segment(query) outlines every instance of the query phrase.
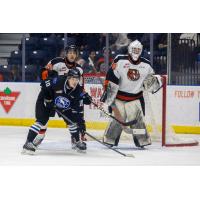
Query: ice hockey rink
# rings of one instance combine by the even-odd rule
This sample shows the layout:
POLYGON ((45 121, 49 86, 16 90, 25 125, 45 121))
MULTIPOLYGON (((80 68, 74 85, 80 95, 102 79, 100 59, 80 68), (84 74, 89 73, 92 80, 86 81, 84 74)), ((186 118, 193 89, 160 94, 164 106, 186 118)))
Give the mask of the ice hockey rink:
MULTIPOLYGON (((136 158, 129 157, 125 157, 107 148, 96 141, 88 140, 87 145, 88 148, 86 153, 78 153, 71 149, 70 139, 70 135, 66 129, 62 128, 49 128, 45 139, 37 151, 35 155, 22 155, 21 151, 27 135, 28 127, 0 126, 0 165, 48 165, 52 166, 65 165, 91 166, 95 165, 100 166, 123 166, 146 165, 180 165, 178 166, 200 165, 200 146, 188 147, 161 147, 160 143, 155 143, 143 150, 135 148, 132 141, 122 142, 119 145, 117 149, 126 154, 133 154, 136 158)), ((88 130, 89 133, 97 137, 103 132, 92 130, 88 130)), ((200 143, 200 136, 196 135, 192 135, 197 139, 200 143)))

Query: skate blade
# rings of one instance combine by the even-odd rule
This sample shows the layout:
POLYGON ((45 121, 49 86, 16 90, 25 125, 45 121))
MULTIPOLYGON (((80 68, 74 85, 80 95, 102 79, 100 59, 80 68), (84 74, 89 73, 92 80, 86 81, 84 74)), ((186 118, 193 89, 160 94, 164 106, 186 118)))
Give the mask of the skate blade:
POLYGON ((82 150, 79 149, 75 150, 79 153, 85 154, 86 152, 86 150, 82 150))
POLYGON ((28 149, 23 149, 21 153, 23 155, 35 155, 35 152, 34 151, 26 150, 28 149))
POLYGON ((72 147, 72 150, 76 151, 74 152, 82 153, 86 153, 86 150, 81 150, 75 147, 72 147))

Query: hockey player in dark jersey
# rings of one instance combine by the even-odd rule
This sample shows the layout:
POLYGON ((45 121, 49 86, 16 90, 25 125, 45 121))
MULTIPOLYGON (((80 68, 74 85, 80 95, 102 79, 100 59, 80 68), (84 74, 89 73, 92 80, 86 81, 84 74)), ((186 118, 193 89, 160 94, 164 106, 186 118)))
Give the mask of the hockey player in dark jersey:
MULTIPOLYGON (((76 59, 78 56, 78 50, 76 46, 75 45, 71 45, 66 47, 66 57, 64 58, 58 57, 53 59, 48 63, 46 67, 42 69, 41 74, 42 81, 48 78, 54 79, 53 78, 55 77, 66 74, 71 68, 77 68, 80 72, 81 76, 83 72, 80 66, 76 63, 76 59)), ((55 115, 55 110, 49 107, 48 108, 44 102, 44 98, 40 91, 36 102, 35 113, 36 120, 34 124, 30 127, 28 136, 29 138, 33 138, 34 137, 38 144, 39 145, 42 141, 44 139, 47 128, 47 124, 49 120, 50 117, 54 117, 55 115), (39 121, 42 125, 40 131, 36 131, 39 121), (35 133, 37 133, 36 139, 35 137, 35 133)), ((82 125, 81 123, 82 131, 82 140, 86 140, 84 132, 85 130, 85 124, 83 112, 84 107, 83 105, 79 105, 80 110, 79 114, 82 119, 82 125)), ((80 84, 81 86, 83 81, 81 79, 80 84)), ((83 79, 82 77, 80 78, 83 79)))
MULTIPOLYGON (((74 45, 70 45, 65 48, 66 53, 66 57, 64 58, 58 57, 53 59, 48 63, 46 67, 42 69, 41 77, 43 81, 44 80, 47 78, 51 78, 55 77, 59 75, 63 75, 68 72, 68 70, 73 68, 75 67, 79 69, 81 75, 83 76, 83 71, 80 65, 77 64, 76 61, 77 58, 79 53, 78 48, 74 45)), ((85 128, 85 123, 84 119, 83 120, 82 128, 83 130, 82 139, 85 140, 86 140, 84 132, 85 128)), ((46 131, 47 127, 47 126, 44 126, 40 132, 43 136, 43 138, 46 131)), ((84 109, 83 105, 80 105, 80 110, 82 109, 82 111, 80 111, 80 116, 83 118, 84 118, 83 114, 83 109, 84 109)), ((39 108, 43 104, 43 99, 42 102, 41 101, 40 106, 38 105, 38 109, 36 107, 36 111, 41 108, 39 108)), ((84 86, 83 85, 83 77, 81 77, 80 85, 84 86)), ((50 117, 53 117, 54 115, 53 110, 50 117)))
MULTIPOLYGON (((83 87, 79 84, 81 75, 79 70, 76 68, 74 68, 69 70, 68 74, 63 76, 59 76, 52 79, 47 79, 41 82, 41 91, 40 93, 43 97, 47 109, 51 110, 55 108, 58 109, 74 123, 72 124, 66 121, 68 125, 71 136, 72 146, 73 149, 82 150, 86 150, 86 143, 81 140, 81 135, 83 119, 79 113, 81 111, 80 104, 91 104, 90 98, 88 94, 84 92, 83 87)), ((26 143, 24 144, 22 153, 34 154, 34 153, 41 141, 38 135, 43 125, 47 122, 50 116, 44 114, 40 121, 38 120, 36 124, 30 128, 27 139, 26 143)))

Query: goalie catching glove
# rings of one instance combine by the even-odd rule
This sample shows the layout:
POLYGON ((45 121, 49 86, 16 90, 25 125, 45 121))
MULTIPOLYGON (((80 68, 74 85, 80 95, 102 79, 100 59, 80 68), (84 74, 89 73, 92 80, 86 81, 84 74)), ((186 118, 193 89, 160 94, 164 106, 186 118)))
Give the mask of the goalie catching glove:
POLYGON ((149 75, 144 81, 143 85, 145 90, 148 90, 146 91, 154 93, 156 92, 161 88, 163 84, 162 81, 162 77, 159 75, 149 75))

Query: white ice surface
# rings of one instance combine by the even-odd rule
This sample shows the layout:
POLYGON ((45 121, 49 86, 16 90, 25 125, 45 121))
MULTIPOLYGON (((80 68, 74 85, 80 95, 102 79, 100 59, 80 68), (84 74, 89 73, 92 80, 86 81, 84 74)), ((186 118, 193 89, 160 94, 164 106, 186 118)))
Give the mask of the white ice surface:
MULTIPOLYGON (((45 139, 39 149, 37 150, 36 155, 31 156, 29 155, 22 155, 21 151, 27 135, 28 127, 18 127, 0 126, 0 166, 3 165, 85 165, 89 166, 94 165, 100 166, 101 165, 110 165, 112 166, 121 165, 125 166, 130 165, 200 165, 200 146, 190 147, 169 147, 162 148, 159 143, 155 143, 143 150, 139 150, 135 148, 132 141, 122 142, 119 145, 118 150, 124 153, 134 154, 136 158, 124 157, 108 149, 95 141, 88 141, 87 144, 88 148, 87 153, 78 153, 71 150, 70 137, 67 129, 63 129, 49 128, 45 139)), ((100 134, 98 131, 88 130, 88 132, 94 135, 100 134)), ((198 141, 200 141, 200 135, 193 135, 198 141)))

